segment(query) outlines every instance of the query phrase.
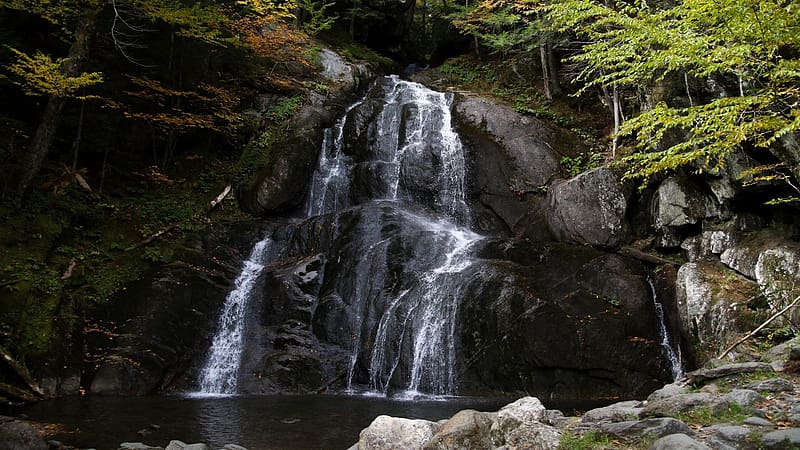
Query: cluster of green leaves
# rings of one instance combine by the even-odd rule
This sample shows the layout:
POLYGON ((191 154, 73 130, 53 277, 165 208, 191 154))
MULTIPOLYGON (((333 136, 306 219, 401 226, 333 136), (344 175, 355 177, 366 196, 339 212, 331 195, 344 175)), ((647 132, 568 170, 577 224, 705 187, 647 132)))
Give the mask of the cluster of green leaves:
POLYGON ((730 77, 737 80, 738 91, 729 96, 707 99, 683 107, 660 102, 623 124, 620 135, 629 139, 636 152, 622 159, 628 166, 628 177, 646 179, 652 175, 692 164, 700 171, 717 169, 723 164, 725 156, 745 145, 768 148, 784 135, 800 131, 800 109, 796 107, 800 98, 800 7, 794 2, 743 0, 712 1, 708 0, 680 1, 668 8, 653 7, 644 2, 620 3, 610 6, 586 0, 555 1, 547 8, 548 18, 559 32, 574 32, 587 42, 573 59, 583 65, 579 78, 584 84, 583 89, 613 85, 638 89, 652 86, 668 77, 701 79, 730 77), (672 143, 667 135, 678 130, 687 137, 672 143))

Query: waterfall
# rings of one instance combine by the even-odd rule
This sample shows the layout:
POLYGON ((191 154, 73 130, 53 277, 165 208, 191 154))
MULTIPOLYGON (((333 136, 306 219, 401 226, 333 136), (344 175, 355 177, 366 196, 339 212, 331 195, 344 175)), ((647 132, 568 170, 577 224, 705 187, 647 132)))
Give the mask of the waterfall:
POLYGON ((657 291, 652 280, 648 277, 648 282, 650 286, 656 314, 657 324, 660 339, 660 343, 663 352, 669 361, 673 380, 676 380, 683 376, 683 367, 681 357, 680 345, 673 346, 669 333, 662 304, 658 300, 657 291))
POLYGON ((208 356, 199 376, 200 394, 235 394, 237 386, 240 363, 243 347, 244 319, 256 280, 263 269, 270 242, 268 237, 255 244, 239 275, 235 281, 234 288, 227 296, 218 323, 218 327, 210 348, 208 356))
MULTIPOLYGON (((382 105, 371 126, 369 160, 357 160, 347 154, 344 138, 350 113, 365 101, 358 101, 325 135, 318 166, 314 174, 307 205, 308 216, 335 212, 348 207, 353 199, 351 179, 360 167, 380 171, 380 180, 372 198, 423 206, 443 216, 434 218, 406 211, 406 216, 436 241, 437 262, 419 275, 418 282, 397 294, 382 313, 374 336, 357 336, 351 347, 352 354, 347 380, 348 388, 352 390, 354 372, 361 356, 362 339, 374 339, 371 350, 363 362, 369 373, 369 389, 385 395, 398 376, 397 372, 402 364, 403 383, 408 392, 439 395, 455 393, 456 318, 462 288, 453 276, 470 266, 470 246, 482 237, 463 228, 469 221, 469 210, 465 201, 465 158, 463 146, 452 127, 451 96, 393 76, 384 79, 382 105), (438 165, 435 177, 431 181, 432 198, 425 202, 404 177, 415 176, 413 164, 427 163, 429 156, 438 165)), ((363 327, 363 317, 358 316, 353 328, 359 330, 363 327)), ((368 297, 371 289, 367 287, 358 291, 360 297, 368 297)), ((369 298, 359 298, 352 301, 363 305, 369 298)))

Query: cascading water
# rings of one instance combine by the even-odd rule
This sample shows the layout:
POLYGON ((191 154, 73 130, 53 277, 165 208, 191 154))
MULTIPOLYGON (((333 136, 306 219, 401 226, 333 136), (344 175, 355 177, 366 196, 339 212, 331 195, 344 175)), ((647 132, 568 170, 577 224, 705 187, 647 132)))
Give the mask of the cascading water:
POLYGON ((657 291, 652 280, 648 279, 649 284, 652 292, 652 296, 656 313, 657 323, 660 340, 660 344, 665 355, 669 361, 673 379, 676 380, 683 376, 683 368, 681 356, 680 346, 673 346, 669 333, 662 304, 658 300, 657 291))
POLYGON ((239 275, 235 281, 235 288, 227 295, 207 359, 199 377, 200 394, 235 394, 238 381, 238 375, 243 347, 244 319, 256 280, 264 267, 271 239, 265 238, 255 244, 239 275))
MULTIPOLYGON (((363 339, 373 339, 372 349, 363 362, 368 372, 370 390, 387 393, 391 384, 404 386, 409 392, 440 395, 454 393, 456 388, 455 359, 455 320, 460 300, 460 289, 452 277, 470 266, 470 247, 481 237, 461 227, 469 223, 469 212, 464 195, 465 163, 464 150, 457 134, 453 131, 450 110, 451 96, 430 90, 419 84, 390 77, 386 80, 380 113, 373 119, 369 158, 354 158, 346 153, 344 138, 349 118, 348 113, 326 134, 317 169, 314 174, 307 209, 309 216, 335 212, 350 206, 354 196, 350 191, 352 174, 364 169, 381 173, 372 199, 392 200, 403 204, 424 206, 446 217, 437 219, 405 211, 406 217, 436 242, 436 261, 419 274, 417 282, 394 297, 380 316, 374 336, 360 334, 352 344, 352 353, 348 375, 348 388, 352 388, 355 369, 361 358, 363 339), (435 179, 430 179, 430 198, 419 199, 408 177, 414 177, 413 163, 437 166, 435 179), (403 381, 397 382, 398 370, 402 365, 403 381)), ((350 300, 358 305, 370 300, 372 288, 357 289, 359 299, 350 300)), ((356 317, 352 329, 362 330, 365 312, 356 317)), ((363 101, 353 106, 348 112, 361 105, 363 101)), ((368 247, 374 250, 380 242, 368 247)))

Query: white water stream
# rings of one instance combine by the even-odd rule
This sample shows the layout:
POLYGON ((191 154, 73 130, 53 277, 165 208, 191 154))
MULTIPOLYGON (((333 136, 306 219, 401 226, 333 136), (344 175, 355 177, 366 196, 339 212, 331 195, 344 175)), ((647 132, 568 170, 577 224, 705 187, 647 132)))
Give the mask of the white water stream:
POLYGON ((200 394, 236 394, 242 352, 245 321, 244 319, 256 280, 263 269, 267 254, 269 249, 270 239, 266 238, 255 244, 239 275, 235 281, 235 288, 227 296, 219 320, 217 330, 212 342, 207 359, 199 377, 200 394))

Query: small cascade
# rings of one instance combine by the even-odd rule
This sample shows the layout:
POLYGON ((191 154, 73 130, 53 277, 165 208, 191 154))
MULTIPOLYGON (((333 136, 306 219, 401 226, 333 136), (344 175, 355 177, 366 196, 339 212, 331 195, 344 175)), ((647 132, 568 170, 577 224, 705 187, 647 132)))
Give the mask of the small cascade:
POLYGON ((266 238, 255 244, 239 275, 235 281, 235 288, 227 295, 207 359, 199 377, 200 394, 236 394, 238 375, 243 347, 244 319, 255 282, 264 267, 271 239, 266 238))
POLYGON ((419 282, 410 289, 402 292, 394 299, 380 320, 369 360, 370 389, 382 393, 387 393, 403 356, 403 348, 408 344, 411 349, 411 360, 407 363, 407 390, 410 395, 428 394, 441 395, 454 393, 456 386, 455 365, 456 343, 456 321, 463 285, 453 278, 471 265, 470 253, 471 245, 481 239, 480 235, 455 227, 447 221, 435 222, 417 215, 416 218, 437 235, 441 243, 440 249, 447 252, 441 265, 421 275, 419 282))
POLYGON ((348 113, 363 103, 363 99, 350 106, 342 117, 335 123, 334 127, 325 129, 317 167, 312 176, 311 185, 306 205, 306 216, 310 217, 330 213, 349 206, 346 196, 349 190, 350 178, 350 159, 343 151, 344 128, 347 122, 348 113))
POLYGON ((651 288, 652 296, 656 313, 657 323, 661 346, 663 351, 670 363, 673 380, 676 380, 683 376, 684 372, 682 362, 680 346, 672 344, 670 337, 662 304, 658 300, 657 292, 654 283, 649 277, 648 282, 651 288))

